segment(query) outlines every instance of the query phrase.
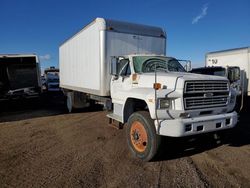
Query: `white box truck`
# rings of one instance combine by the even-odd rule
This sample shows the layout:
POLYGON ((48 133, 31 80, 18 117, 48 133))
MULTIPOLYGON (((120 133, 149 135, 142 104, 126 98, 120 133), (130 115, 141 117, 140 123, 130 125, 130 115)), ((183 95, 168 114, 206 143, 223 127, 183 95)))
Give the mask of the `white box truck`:
POLYGON ((250 72, 250 47, 246 47, 242 48, 238 48, 219 51, 211 52, 207 53, 205 58, 206 66, 209 67, 224 67, 226 71, 227 72, 232 73, 229 75, 231 80, 234 80, 232 87, 235 87, 241 94, 241 109, 243 106, 243 100, 244 96, 250 96, 250 84, 249 80, 250 72), (237 69, 241 69, 238 72, 237 69))
POLYGON ((231 100, 231 94, 228 79, 221 77, 212 77, 204 75, 191 74, 186 72, 177 59, 165 56, 166 48, 166 35, 163 29, 155 27, 98 18, 91 23, 61 45, 59 49, 60 86, 62 87, 67 98, 67 105, 70 112, 73 107, 85 106, 89 105, 89 99, 101 101, 105 104, 106 108, 112 112, 107 115, 111 121, 116 120, 122 125, 126 125, 127 142, 132 153, 137 157, 146 161, 150 160, 155 156, 160 144, 161 136, 180 137, 218 131, 231 128, 235 126, 237 122, 237 112, 232 112, 228 113, 228 106, 230 102, 236 102, 231 100))
POLYGON ((0 101, 13 99, 38 97, 41 92, 41 80, 40 76, 41 76, 39 60, 36 54, 0 54, 0 101))

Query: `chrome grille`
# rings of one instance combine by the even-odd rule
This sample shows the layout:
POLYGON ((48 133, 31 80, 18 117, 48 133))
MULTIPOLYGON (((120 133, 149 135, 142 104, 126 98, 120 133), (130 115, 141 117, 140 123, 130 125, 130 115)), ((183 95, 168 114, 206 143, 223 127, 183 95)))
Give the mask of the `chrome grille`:
POLYGON ((185 83, 184 94, 184 101, 185 109, 189 109, 188 110, 192 109, 207 108, 225 106, 227 105, 229 98, 229 83, 226 81, 188 81, 185 83))
POLYGON ((198 81, 194 82, 186 82, 186 87, 185 89, 186 93, 192 93, 203 92, 207 92, 214 91, 212 92, 223 91, 228 91, 228 82, 224 82, 218 81, 217 82, 211 81, 207 82, 209 81, 202 82, 202 81, 197 82, 198 81))

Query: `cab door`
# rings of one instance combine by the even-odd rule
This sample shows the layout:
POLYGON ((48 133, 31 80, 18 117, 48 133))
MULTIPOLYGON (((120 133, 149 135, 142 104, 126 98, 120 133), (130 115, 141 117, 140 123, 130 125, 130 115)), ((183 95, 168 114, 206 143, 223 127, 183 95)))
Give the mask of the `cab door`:
POLYGON ((112 101, 115 103, 124 103, 124 102, 128 95, 128 93, 132 86, 131 74, 131 70, 129 61, 128 59, 124 59, 119 62, 119 66, 120 68, 119 73, 117 76, 113 76, 111 82, 111 93, 112 101))

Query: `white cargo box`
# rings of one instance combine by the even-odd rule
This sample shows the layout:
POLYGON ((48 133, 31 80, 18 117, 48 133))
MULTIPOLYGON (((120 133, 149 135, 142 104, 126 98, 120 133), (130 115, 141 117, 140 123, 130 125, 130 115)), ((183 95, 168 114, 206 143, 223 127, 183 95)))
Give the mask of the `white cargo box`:
POLYGON ((67 89, 103 96, 110 96, 110 85, 109 64, 112 56, 119 56, 133 54, 148 54, 165 55, 166 51, 166 35, 163 29, 156 27, 142 25, 124 22, 109 20, 101 18, 97 18, 91 23, 85 27, 80 31, 62 44, 59 49, 60 84, 60 87, 67 89))
POLYGON ((250 82, 247 80, 249 80, 250 72, 250 47, 245 47, 243 48, 231 49, 227 50, 212 52, 206 54, 206 66, 220 66, 224 67, 229 66, 238 66, 241 70, 241 77, 242 83, 244 86, 244 93, 250 96, 250 82))

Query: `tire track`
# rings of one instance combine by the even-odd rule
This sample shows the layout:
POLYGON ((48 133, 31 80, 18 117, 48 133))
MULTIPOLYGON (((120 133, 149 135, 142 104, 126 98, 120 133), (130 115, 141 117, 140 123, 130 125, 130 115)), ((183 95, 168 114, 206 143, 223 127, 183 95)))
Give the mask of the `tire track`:
POLYGON ((195 163, 191 157, 186 157, 186 160, 189 165, 193 167, 196 172, 198 176, 203 183, 204 187, 210 187, 210 186, 209 182, 204 174, 200 171, 198 167, 195 163))
POLYGON ((159 172, 157 181, 156 186, 158 188, 161 186, 161 182, 162 170, 162 161, 160 161, 159 164, 159 172))

